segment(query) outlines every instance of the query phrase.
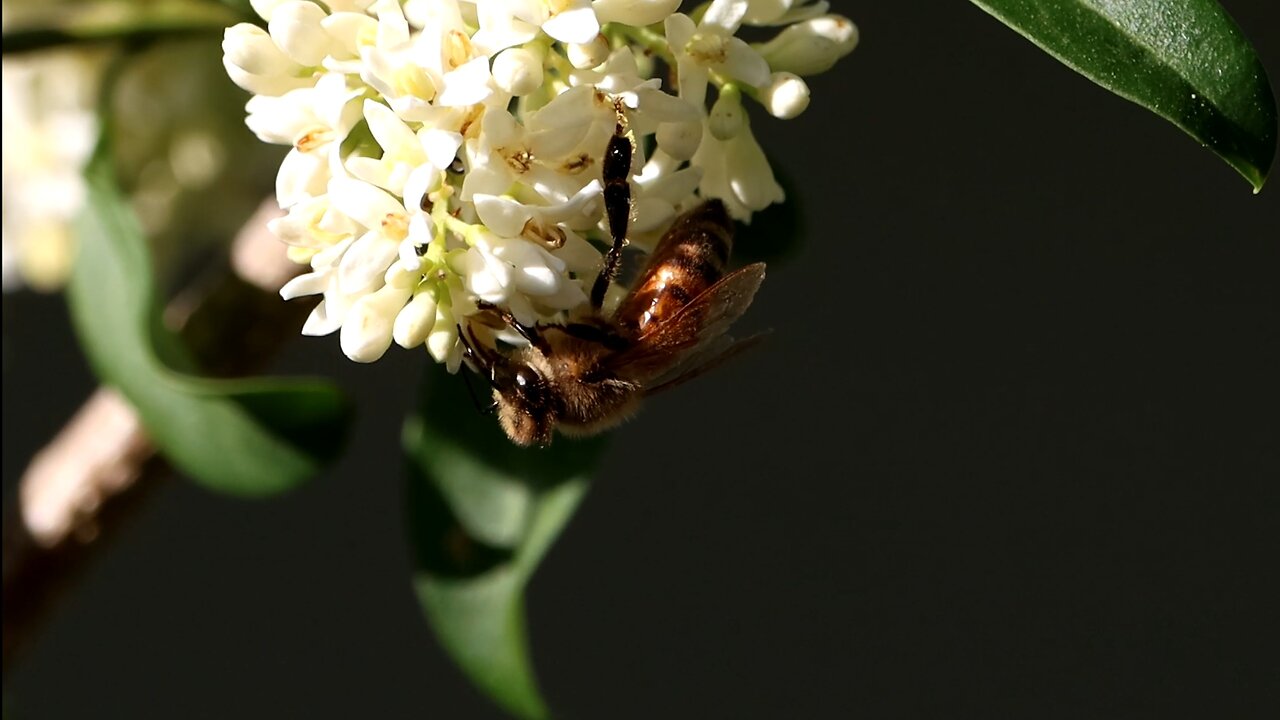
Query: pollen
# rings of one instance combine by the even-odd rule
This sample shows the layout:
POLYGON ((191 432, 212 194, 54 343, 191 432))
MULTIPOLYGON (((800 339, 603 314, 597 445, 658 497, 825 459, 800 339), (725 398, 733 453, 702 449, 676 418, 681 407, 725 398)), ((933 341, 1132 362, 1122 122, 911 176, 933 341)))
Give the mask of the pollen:
POLYGON ((475 54, 475 50, 471 40, 466 34, 456 30, 451 30, 446 37, 444 48, 445 66, 450 70, 456 69, 471 60, 475 54))
POLYGON ((580 173, 591 166, 594 162, 594 158, 584 152, 567 161, 562 165, 562 169, 567 173, 572 175, 580 173))
POLYGON ((301 136, 295 143, 295 148, 300 152, 311 152, 326 145, 334 139, 334 134, 331 130, 323 129, 309 131, 301 136))
POLYGON ((685 49, 688 54, 703 64, 713 64, 724 63, 727 59, 728 50, 726 37, 713 33, 698 33, 693 36, 687 44, 685 49))
POLYGON ((522 148, 515 151, 511 151, 506 148, 499 148, 498 151, 500 155, 504 157, 508 166, 515 172, 519 174, 527 173, 532 167, 534 156, 529 150, 522 148))
POLYGON ((524 224, 521 235, 536 242, 540 242, 553 249, 557 249, 563 247, 567 239, 566 233, 559 226, 542 224, 532 218, 524 224))
POLYGON ((397 241, 404 240, 408 235, 409 225, 407 216, 401 213, 388 213, 382 220, 381 227, 384 235, 397 241))

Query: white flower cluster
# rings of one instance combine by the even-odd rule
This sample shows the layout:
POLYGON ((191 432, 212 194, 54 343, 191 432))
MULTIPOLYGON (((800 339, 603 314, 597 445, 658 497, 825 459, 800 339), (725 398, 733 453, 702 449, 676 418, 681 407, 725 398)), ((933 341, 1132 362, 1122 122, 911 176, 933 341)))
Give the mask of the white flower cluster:
POLYGON ((280 168, 275 189, 286 215, 271 226, 296 261, 312 267, 281 290, 284 298, 323 294, 302 332, 319 336, 341 330, 341 348, 350 359, 366 363, 380 358, 393 341, 407 349, 425 345, 434 358, 455 370, 462 359, 458 325, 474 322, 487 339, 496 335, 479 324, 478 302, 504 307, 523 323, 552 322, 584 303, 608 237, 602 198, 602 155, 620 125, 636 144, 631 239, 643 246, 658 236, 678 213, 704 198, 721 198, 739 220, 784 198, 748 123, 742 97, 756 98, 774 117, 793 118, 807 107, 810 91, 800 76, 826 71, 857 44, 857 29, 846 18, 826 14, 827 3, 801 0, 715 0, 688 16, 677 12, 680 0, 328 0, 323 5, 301 0, 252 0, 267 29, 243 23, 225 31, 224 64, 232 80, 251 93, 246 124, 264 141, 292 146, 280 168), (770 41, 754 46, 734 36, 742 24, 783 27, 770 41), (662 71, 674 73, 674 94, 663 90, 662 71), (708 86, 717 90, 709 110, 708 86))
POLYGON ((66 282, 75 253, 71 224, 85 203, 87 192, 82 173, 97 140, 96 97, 99 80, 97 56, 84 53, 61 51, 17 58, 6 57, 3 63, 3 197, 2 216, 3 288, 8 291, 25 285, 43 291, 56 290, 66 282))

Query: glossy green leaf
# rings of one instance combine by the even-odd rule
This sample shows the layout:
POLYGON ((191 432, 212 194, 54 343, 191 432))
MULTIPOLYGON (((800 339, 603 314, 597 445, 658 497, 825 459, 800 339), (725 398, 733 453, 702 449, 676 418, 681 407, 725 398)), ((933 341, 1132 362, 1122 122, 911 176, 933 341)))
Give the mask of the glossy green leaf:
POLYGON ((195 366, 176 336, 161 326, 147 249, 140 227, 117 188, 109 155, 100 150, 86 171, 89 199, 77 227, 81 245, 68 291, 72 320, 91 363, 102 381, 118 388, 138 411, 142 422, 161 451, 179 470, 213 489, 250 497, 289 489, 314 474, 337 453, 349 421, 349 404, 334 385, 317 380, 264 378, 216 380, 193 376, 195 366))
POLYGON ((442 645, 468 676, 486 695, 519 718, 547 718, 550 713, 540 694, 529 653, 524 616, 524 590, 534 570, 585 494, 591 474, 605 445, 605 439, 575 440, 559 437, 547 449, 522 449, 510 443, 493 416, 479 412, 469 397, 462 377, 450 376, 433 364, 419 413, 405 423, 404 442, 410 465, 409 505, 411 534, 416 557, 415 587, 421 604, 442 645))
POLYGON ((1276 104, 1264 68, 1238 26, 1214 0, 972 0, 973 2, 1076 71, 1109 90, 1164 117, 1212 150, 1260 190, 1269 172, 1276 149, 1276 104))

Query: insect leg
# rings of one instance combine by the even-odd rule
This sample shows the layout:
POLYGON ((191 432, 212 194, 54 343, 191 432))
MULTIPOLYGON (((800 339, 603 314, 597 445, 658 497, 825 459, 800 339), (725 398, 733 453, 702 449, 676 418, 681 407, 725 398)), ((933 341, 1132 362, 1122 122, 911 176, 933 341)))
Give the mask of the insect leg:
POLYGON ((486 301, 478 301, 477 306, 480 310, 494 313, 505 323, 513 329, 533 346, 545 353, 550 351, 550 347, 538 331, 536 326, 525 325, 519 322, 510 311, 499 307, 486 301))
POLYGON ((593 285, 591 293, 591 304, 594 309, 600 309, 609 285, 617 275, 621 261, 622 251, 627 241, 627 232, 631 211, 631 190, 629 181, 634 147, 628 132, 623 111, 617 107, 618 117, 614 135, 610 138, 605 154, 602 168, 604 203, 612 244, 606 255, 604 266, 593 285))
POLYGON ((491 414, 496 410, 497 406, 496 400, 486 405, 482 403, 471 382, 468 373, 462 373, 463 379, 467 392, 477 411, 483 414, 491 414))

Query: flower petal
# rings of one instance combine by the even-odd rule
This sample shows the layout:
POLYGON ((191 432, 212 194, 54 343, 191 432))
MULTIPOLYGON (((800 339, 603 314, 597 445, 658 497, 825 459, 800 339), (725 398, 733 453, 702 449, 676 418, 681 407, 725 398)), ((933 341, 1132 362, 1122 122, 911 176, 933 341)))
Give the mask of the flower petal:
POLYGON ((334 178, 329 184, 329 193, 332 203, 337 209, 372 231, 380 228, 389 215, 405 215, 405 207, 388 193, 368 183, 346 178, 334 178))
POLYGON ((465 106, 480 103, 493 94, 488 57, 478 57, 445 74, 443 78, 443 87, 434 102, 445 107, 465 106))
POLYGON ((703 16, 700 26, 704 28, 711 27, 722 29, 726 34, 731 34, 737 31, 749 8, 750 2, 746 0, 714 0, 703 16))
POLYGON ((274 10, 268 24, 269 33, 280 49, 294 61, 303 66, 318 66, 328 53, 330 37, 321 26, 321 22, 326 16, 326 12, 314 3, 297 0, 278 5, 274 10))
POLYGON ((586 0, 576 0, 575 5, 580 5, 558 13, 542 24, 542 31, 554 39, 569 43, 579 43, 584 44, 593 40, 600 32, 600 24, 594 11, 586 0))
POLYGON ((723 64, 723 69, 730 75, 754 87, 760 87, 768 84, 770 80, 770 68, 768 63, 760 53, 751 47, 744 41, 736 37, 728 39, 726 47, 726 58, 723 64))
POLYGON ((369 231, 354 242, 344 255, 338 269, 338 288, 342 293, 353 294, 367 290, 381 281, 388 267, 398 258, 399 242, 376 231, 369 231))
POLYGON ((519 236, 527 222, 534 217, 534 210, 510 198, 488 194, 475 194, 473 200, 477 215, 482 223, 497 235, 510 238, 519 236))

